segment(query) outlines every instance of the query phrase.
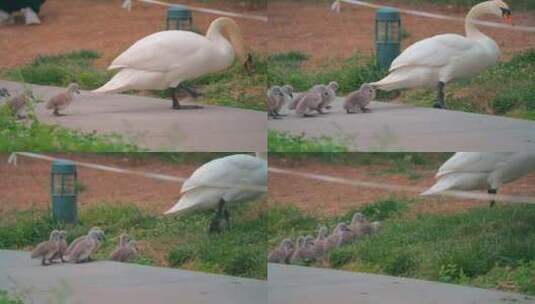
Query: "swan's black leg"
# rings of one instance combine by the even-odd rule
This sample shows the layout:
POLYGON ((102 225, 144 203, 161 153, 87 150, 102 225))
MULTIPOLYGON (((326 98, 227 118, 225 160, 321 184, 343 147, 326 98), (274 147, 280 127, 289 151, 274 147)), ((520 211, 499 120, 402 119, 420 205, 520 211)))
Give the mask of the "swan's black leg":
MULTIPOLYGON (((172 109, 179 110, 198 109, 204 108, 203 107, 196 105, 181 105, 177 97, 177 91, 180 89, 184 89, 185 87, 180 84, 175 88, 169 88, 171 97, 172 99, 172 109)), ((190 93, 187 90, 188 94, 190 93)))
MULTIPOLYGON (((488 194, 492 194, 496 195, 497 194, 497 190, 495 189, 489 189, 488 192, 488 194)), ((495 204, 495 199, 493 199, 490 203, 490 207, 493 207, 495 204)))
POLYGON ((437 86, 437 98, 433 106, 435 108, 443 109, 445 105, 445 101, 444 100, 445 96, 444 91, 445 83, 441 81, 440 80, 437 86))
POLYGON ((176 94, 177 88, 169 88, 171 97, 172 99, 172 108, 175 109, 180 109, 181 107, 181 106, 177 98, 176 94))
POLYGON ((210 225, 209 229, 209 233, 220 233, 224 231, 229 229, 230 224, 229 223, 229 214, 227 210, 225 210, 225 204, 226 204, 225 200, 221 199, 220 200, 218 206, 218 208, 215 213, 215 215, 210 225))

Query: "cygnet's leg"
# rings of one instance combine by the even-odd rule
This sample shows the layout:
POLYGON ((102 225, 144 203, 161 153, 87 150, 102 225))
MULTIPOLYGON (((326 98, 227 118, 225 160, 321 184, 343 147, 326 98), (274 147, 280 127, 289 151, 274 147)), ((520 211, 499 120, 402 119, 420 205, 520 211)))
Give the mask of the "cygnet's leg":
POLYGON ((281 114, 277 111, 274 111, 277 116, 282 117, 289 116, 286 114, 281 114))
MULTIPOLYGON (((496 195, 497 194, 497 190, 495 189, 489 189, 488 192, 488 194, 492 194, 496 195)), ((491 207, 493 207, 495 204, 495 199, 493 199, 492 201, 491 199, 490 206, 491 207)))
POLYGON ((59 117, 62 116, 66 116, 65 114, 59 113, 59 109, 55 108, 53 113, 54 115, 59 117))
POLYGON ((365 107, 362 107, 360 108, 363 113, 367 113, 372 112, 372 110, 365 107))
POLYGON ((319 107, 315 109, 320 115, 325 115, 329 113, 323 112, 321 107, 319 107))
POLYGON ((271 117, 273 118, 271 119, 280 119, 282 118, 278 116, 280 116, 277 112, 272 110, 273 111, 271 111, 267 114, 271 117))
POLYGON ((288 116, 289 115, 279 113, 279 111, 277 110, 272 112, 276 113, 274 114, 280 117, 288 116))
MULTIPOLYGON (((170 88, 170 93, 172 100, 172 109, 178 110, 199 109, 203 108, 202 106, 194 105, 181 105, 177 97, 177 92, 179 89, 183 89, 187 92, 192 96, 194 96, 190 93, 188 92, 182 84, 180 84, 175 88, 170 88)), ((196 93, 195 93, 198 97, 200 95, 196 93)))
POLYGON ((437 98, 433 106, 435 108, 443 109, 445 106, 445 102, 444 100, 445 96, 444 91, 445 83, 441 81, 439 81, 437 87, 437 98))

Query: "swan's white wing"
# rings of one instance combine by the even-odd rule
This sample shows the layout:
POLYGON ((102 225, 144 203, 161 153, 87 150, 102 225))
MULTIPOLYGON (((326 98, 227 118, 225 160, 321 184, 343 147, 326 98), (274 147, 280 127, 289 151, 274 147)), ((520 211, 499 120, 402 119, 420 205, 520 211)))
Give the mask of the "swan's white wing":
POLYGON ((181 192, 184 193, 198 187, 203 187, 207 186, 218 187, 213 185, 225 184, 233 187, 238 182, 244 182, 248 185, 251 173, 261 168, 265 163, 265 161, 250 155, 242 154, 236 154, 213 160, 199 167, 183 185, 181 192))
POLYGON ((468 190, 481 189, 486 187, 488 183, 487 184, 488 173, 466 172, 460 172, 458 173, 454 173, 442 176, 433 186, 420 195, 431 195, 442 192, 448 190, 468 190))
POLYGON ((195 171, 189 179, 183 184, 181 197, 174 207, 167 211, 166 214, 180 212, 187 210, 214 208, 222 197, 227 201, 236 201, 252 199, 262 192, 248 190, 244 190, 242 187, 252 186, 257 187, 264 187, 267 182, 267 161, 248 155, 238 154, 216 159, 205 164, 195 171))
POLYGON ((489 182, 494 188, 498 188, 502 184, 506 183, 511 182, 529 173, 535 169, 535 152, 518 152, 512 153, 506 159, 502 161, 497 164, 496 169, 489 178, 489 182))
POLYGON ((489 173, 493 171, 509 158, 512 153, 508 152, 458 152, 441 166, 436 175, 438 177, 453 173, 469 172, 476 173, 489 173))
POLYGON ((114 60, 108 69, 129 68, 138 70, 164 72, 179 68, 181 64, 194 60, 206 52, 214 49, 206 46, 213 44, 204 36, 188 31, 164 31, 152 34, 139 40, 131 46, 114 60))
POLYGON ((441 34, 416 42, 403 51, 392 63, 389 71, 391 72, 397 69, 408 66, 431 66, 438 67, 446 65, 454 58, 463 54, 475 46, 475 43, 463 36, 455 34, 441 34))

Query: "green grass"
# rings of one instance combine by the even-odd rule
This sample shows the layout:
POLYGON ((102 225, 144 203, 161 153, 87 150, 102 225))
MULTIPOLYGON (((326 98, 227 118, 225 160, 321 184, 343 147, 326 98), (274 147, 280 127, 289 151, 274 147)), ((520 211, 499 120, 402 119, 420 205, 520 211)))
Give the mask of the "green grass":
MULTIPOLYGON (((535 72, 535 48, 516 55, 510 60, 506 62, 501 62, 474 78, 456 81, 449 84, 446 89, 446 100, 448 109, 470 112, 485 113, 535 120, 535 72)), ((379 69, 376 65, 374 59, 356 55, 343 62, 327 62, 320 69, 310 70, 303 70, 302 65, 309 57, 305 54, 297 52, 291 52, 271 55, 268 59, 269 69, 267 78, 269 85, 291 84, 298 91, 303 91, 318 83, 327 83, 335 79, 340 85, 338 95, 344 95, 359 88, 362 83, 375 81, 385 76, 386 72, 379 69)), ((435 91, 427 89, 407 90, 402 92, 402 100, 413 105, 431 107, 435 98, 435 91)), ((389 93, 378 91, 378 99, 388 99, 395 96, 396 92, 389 93)), ((382 149, 380 142, 378 150, 382 149)), ((388 141, 383 144, 388 146, 388 141)))
POLYGON ((40 55, 29 64, 14 68, 3 72, 3 76, 10 80, 35 84, 44 85, 49 85, 65 87, 71 82, 74 81, 80 85, 80 88, 89 90, 99 87, 108 81, 111 77, 113 73, 103 70, 99 70, 93 67, 93 61, 101 57, 97 52, 89 50, 82 50, 64 54, 56 55, 40 55))
POLYGON ((221 72, 204 76, 194 80, 185 82, 185 84, 199 89, 203 95, 199 102, 218 105, 249 109, 261 111, 265 111, 265 88, 267 69, 267 63, 266 59, 255 55, 253 59, 256 72, 250 75, 247 74, 242 65, 237 63, 229 69, 221 72))
POLYGON ((349 93, 359 88, 362 83, 369 82, 380 78, 385 75, 385 72, 378 68, 374 59, 362 56, 358 54, 342 62, 327 62, 323 68, 312 71, 302 69, 302 63, 310 57, 305 54, 297 52, 273 54, 267 59, 269 66, 267 80, 269 86, 287 84, 291 84, 296 91, 304 91, 317 84, 321 83, 326 84, 332 81, 337 81, 339 85, 338 95, 349 93))
MULTIPOLYGON (((192 270, 227 274, 235 276, 265 279, 267 275, 266 264, 266 215, 260 206, 245 206, 231 209, 231 230, 221 235, 209 235, 206 230, 213 214, 210 212, 193 214, 179 218, 151 214, 134 206, 124 205, 120 206, 104 203, 100 205, 81 210, 78 225, 68 229, 68 242, 84 234, 93 226, 100 226, 106 232, 106 239, 94 257, 98 260, 105 260, 116 246, 120 233, 126 232, 138 241, 139 256, 132 262, 139 264, 177 267, 192 270)), ((29 210, 3 215, 0 219, 0 248, 9 249, 27 249, 48 238, 50 231, 61 226, 54 222, 50 215, 43 211, 29 210)))
POLYGON ((6 291, 2 290, 0 290, 0 304, 23 304, 24 302, 20 299, 19 298, 10 296, 6 291))
MULTIPOLYGON (((533 84, 535 80, 535 49, 533 49, 516 55, 510 60, 506 62, 501 62, 488 70, 469 80, 463 80, 449 84, 446 89, 447 95, 446 99, 447 107, 451 109, 470 112, 486 113, 535 120, 535 88, 533 84)), ((403 100, 419 106, 431 106, 436 94, 433 90, 414 90, 405 92, 403 100)))
POLYGON ((393 198, 389 198, 368 205, 364 207, 351 210, 341 215, 333 217, 322 216, 318 217, 304 213, 296 207, 271 207, 268 212, 268 246, 271 248, 275 247, 284 239, 288 237, 294 239, 302 235, 316 235, 319 225, 326 225, 330 232, 337 224, 342 221, 349 223, 355 212, 361 212, 366 216, 368 220, 383 220, 400 215, 407 210, 407 206, 413 202, 407 199, 397 200, 393 198))
MULTIPOLYGON (((385 201, 380 201, 362 209, 372 220, 385 219, 384 231, 332 251, 328 258, 330 267, 351 271, 379 273, 384 274, 489 288, 535 295, 535 228, 532 224, 535 220, 535 206, 526 205, 474 208, 454 214, 425 214, 416 217, 406 212, 408 206, 423 202, 392 198, 385 201)), ((275 247, 282 238, 315 233, 318 223, 327 223, 331 229, 338 220, 342 219, 348 222, 354 210, 337 217, 316 218, 305 214, 293 207, 279 208, 269 209, 269 248, 275 247)))
MULTIPOLYGON (((91 90, 95 89, 106 83, 116 72, 95 68, 93 62, 100 57, 100 53, 89 50, 82 50, 63 54, 53 55, 41 55, 29 64, 11 69, 0 71, 0 77, 15 81, 44 85, 51 85, 64 87, 73 81, 77 82, 82 89, 91 90)), ((183 83, 199 90, 203 95, 198 101, 204 103, 265 111, 265 103, 264 99, 267 64, 265 59, 255 56, 256 73, 248 75, 241 64, 236 63, 233 67, 222 72, 201 77, 192 81, 188 81, 183 83)), ((169 98, 167 90, 150 92, 155 96, 169 98)))
POLYGON ((45 152, 67 152, 72 151, 95 152, 112 152, 139 151, 142 150, 119 135, 99 135, 95 133, 83 132, 64 128, 59 126, 47 125, 39 122, 31 112, 27 121, 16 120, 9 112, 4 110, 0 112, 0 151, 22 151, 45 152))
POLYGON ((346 152, 347 148, 340 142, 328 137, 310 138, 306 138, 303 136, 292 135, 271 130, 268 130, 268 151, 271 152, 346 152))

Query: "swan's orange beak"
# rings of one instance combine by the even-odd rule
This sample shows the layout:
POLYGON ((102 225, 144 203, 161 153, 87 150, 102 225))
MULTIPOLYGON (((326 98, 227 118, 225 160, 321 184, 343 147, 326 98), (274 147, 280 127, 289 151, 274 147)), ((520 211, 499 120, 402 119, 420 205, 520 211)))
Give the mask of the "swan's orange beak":
POLYGON ((510 25, 513 25, 513 19, 511 14, 507 14, 509 15, 503 15, 503 18, 504 22, 510 25))
POLYGON ((513 22, 511 10, 506 8, 501 8, 502 13, 502 17, 505 23, 510 24, 508 25, 513 25, 513 22))

